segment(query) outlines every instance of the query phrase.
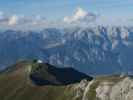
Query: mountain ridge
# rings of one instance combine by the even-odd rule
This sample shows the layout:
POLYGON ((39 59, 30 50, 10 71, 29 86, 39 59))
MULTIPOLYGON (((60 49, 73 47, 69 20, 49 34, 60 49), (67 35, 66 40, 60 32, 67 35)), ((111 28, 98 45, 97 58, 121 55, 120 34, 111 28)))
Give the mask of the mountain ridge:
MULTIPOLYGON (((32 73, 36 73, 33 71, 38 71, 39 66, 36 65, 40 64, 35 61, 36 62, 23 61, 25 62, 18 62, 17 64, 10 66, 11 70, 9 70, 9 66, 7 72, 6 70, 2 73, 0 75, 0 96, 2 100, 25 100, 23 99, 34 100, 36 99, 41 100, 43 99, 48 100, 98 100, 96 99, 105 100, 115 100, 132 100, 132 95, 133 93, 132 88, 133 78, 132 76, 124 75, 120 75, 102 76, 96 77, 92 79, 93 78, 89 77, 89 80, 82 78, 83 79, 72 84, 63 85, 61 84, 45 84, 41 85, 35 84, 33 82, 29 76, 32 73), (32 67, 35 70, 30 70, 32 69, 29 70, 31 64, 33 64, 32 67)), ((47 69, 49 65, 50 64, 45 64, 48 66, 42 66, 45 70, 46 71, 43 70, 41 74, 44 76, 46 75, 47 69)), ((46 78, 50 79, 52 78, 48 77, 46 78)), ((75 76, 74 76, 75 78, 77 77, 75 76)), ((52 80, 53 82, 55 81, 53 80, 52 80)))
POLYGON ((18 77, 16 76, 20 77, 19 76, 32 81, 34 84, 42 86, 45 85, 65 85, 77 83, 81 81, 83 79, 92 80, 92 77, 89 76, 80 72, 79 72, 76 70, 72 68, 58 68, 54 66, 47 63, 43 63, 43 62, 41 63, 37 62, 37 60, 33 61, 22 61, 18 62, 15 64, 2 71, 1 74, 7 76, 13 76, 11 75, 18 77))
POLYGON ((125 72, 130 72, 131 69, 132 71, 132 66, 133 64, 131 60, 133 55, 132 52, 133 44, 133 37, 132 33, 133 33, 132 27, 108 27, 99 26, 95 27, 86 27, 84 28, 80 27, 64 28, 60 29, 56 28, 48 28, 41 31, 24 31, 26 32, 20 31, 8 31, 0 32, 0 47, 2 48, 0 51, 0 55, 1 59, 0 66, 6 66, 14 63, 18 60, 25 59, 37 58, 42 60, 53 65, 61 67, 68 67, 68 66, 76 68, 76 69, 89 75, 90 74, 108 74, 125 72), (100 69, 104 69, 105 70, 100 70, 100 69), (127 66, 126 68, 123 66, 127 66), (85 67, 80 67, 83 66, 85 67))

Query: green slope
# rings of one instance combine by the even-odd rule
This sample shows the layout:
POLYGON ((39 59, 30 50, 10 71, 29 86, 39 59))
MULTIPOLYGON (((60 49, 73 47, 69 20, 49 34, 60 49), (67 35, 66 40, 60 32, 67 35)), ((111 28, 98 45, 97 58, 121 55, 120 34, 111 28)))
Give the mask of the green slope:
MULTIPOLYGON (((120 75, 105 76, 101 76, 97 77, 90 82, 89 81, 85 82, 78 82, 73 84, 63 85, 40 85, 34 84, 30 77, 28 77, 32 74, 34 74, 38 76, 36 77, 40 77, 45 80, 46 79, 53 82, 60 82, 57 79, 59 76, 54 73, 53 75, 50 71, 51 66, 53 70, 54 67, 49 65, 50 64, 38 63, 31 61, 21 61, 23 62, 18 62, 18 63, 9 67, 0 74, 0 100, 82 100, 84 96, 89 100, 98 100, 100 99, 96 98, 96 89, 101 83, 105 82, 110 83, 113 85, 114 85, 123 80, 126 76, 122 77, 118 76, 120 75), (86 93, 85 95, 84 95, 85 91, 87 88, 88 84, 92 82, 93 80, 93 84, 91 84, 89 89, 86 93)), ((61 75, 62 77, 62 72, 61 75)), ((79 74, 82 75, 84 74, 79 74)))
MULTIPOLYGON (((35 67, 39 66, 37 64, 37 63, 30 62, 24 61, 11 66, 0 74, 0 100, 74 100, 75 96, 75 90, 73 88, 74 84, 66 85, 54 86, 52 85, 40 86, 33 84, 34 83, 30 80, 29 75, 30 73, 34 72, 35 67)), ((44 73, 45 69, 43 72, 45 77, 43 78, 49 78, 53 79, 53 76, 50 76, 48 72, 44 73)), ((44 69, 46 68, 46 70, 48 66, 45 66, 44 69)))

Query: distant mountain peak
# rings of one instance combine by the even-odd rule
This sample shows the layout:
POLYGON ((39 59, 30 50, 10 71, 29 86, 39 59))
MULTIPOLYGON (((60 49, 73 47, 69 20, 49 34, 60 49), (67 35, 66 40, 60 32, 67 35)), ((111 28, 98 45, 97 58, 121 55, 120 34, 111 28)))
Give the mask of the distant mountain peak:
POLYGON ((36 58, 49 63, 50 64, 61 67, 65 67, 69 66, 89 75, 90 74, 96 75, 97 74, 105 74, 120 73, 123 71, 130 71, 132 68, 133 63, 131 59, 132 59, 133 55, 132 51, 133 47, 133 29, 132 27, 118 26, 97 26, 93 27, 87 26, 85 27, 67 27, 62 29, 58 28, 48 28, 41 31, 24 31, 26 32, 20 31, 10 30, 4 31, 0 31, 0 68, 4 68, 9 65, 14 63, 18 60, 25 59, 29 59, 36 58), (100 70, 103 69, 105 70, 100 70))

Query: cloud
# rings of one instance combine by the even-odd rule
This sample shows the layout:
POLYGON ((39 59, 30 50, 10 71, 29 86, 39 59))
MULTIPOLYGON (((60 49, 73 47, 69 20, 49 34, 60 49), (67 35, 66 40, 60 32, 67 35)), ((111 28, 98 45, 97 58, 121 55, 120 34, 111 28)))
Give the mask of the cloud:
POLYGON ((44 17, 40 15, 29 16, 21 15, 17 15, 15 14, 11 15, 7 15, 2 12, 0 12, 0 27, 11 28, 16 28, 14 29, 20 28, 18 29, 23 28, 21 29, 26 28, 38 28, 53 27, 58 27, 62 26, 62 27, 66 25, 65 23, 64 25, 64 22, 71 23, 73 23, 77 25, 77 22, 86 22, 84 23, 88 22, 87 23, 92 21, 95 20, 96 16, 95 14, 91 13, 90 13, 86 11, 81 8, 77 8, 75 12, 72 16, 69 16, 65 17, 63 23, 62 20, 58 20, 52 21, 48 20, 44 17))
POLYGON ((42 24, 46 24, 46 22, 47 22, 45 18, 40 16, 41 15, 30 16, 18 15, 14 15, 6 16, 2 13, 4 12, 0 12, 0 24, 2 28, 2 26, 7 27, 13 27, 11 28, 15 27, 14 28, 18 27, 22 27, 33 26, 31 27, 35 26, 33 27, 38 26, 36 27, 43 25, 41 26, 45 26, 42 24))
POLYGON ((73 16, 68 16, 64 17, 63 21, 67 23, 80 22, 78 21, 83 22, 87 22, 87 23, 95 20, 97 16, 95 14, 91 13, 90 13, 86 11, 81 8, 77 8, 77 9, 73 16))
POLYGON ((11 26, 13 26, 17 24, 19 20, 19 17, 15 15, 14 15, 10 17, 9 18, 8 25, 11 26))
POLYGON ((41 15, 36 15, 34 19, 32 19, 32 23, 33 25, 44 24, 46 22, 46 18, 39 16, 41 15))
POLYGON ((64 21, 69 22, 71 22, 76 21, 85 17, 86 15, 87 17, 87 12, 82 9, 83 8, 78 8, 75 13, 72 17, 66 17, 65 16, 64 21))

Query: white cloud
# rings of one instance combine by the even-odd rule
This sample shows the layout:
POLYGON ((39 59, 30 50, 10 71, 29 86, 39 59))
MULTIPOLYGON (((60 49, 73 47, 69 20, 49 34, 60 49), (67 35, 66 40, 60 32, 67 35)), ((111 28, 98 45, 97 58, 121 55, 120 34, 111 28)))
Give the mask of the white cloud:
POLYGON ((81 8, 77 8, 77 9, 73 16, 70 16, 64 17, 64 22, 69 23, 80 21, 84 22, 82 21, 87 22, 93 21, 96 17, 96 15, 92 13, 90 13, 86 11, 81 8))
POLYGON ((32 19, 32 23, 30 24, 37 25, 44 24, 46 21, 47 20, 43 17, 39 15, 36 15, 35 18, 32 19))
POLYGON ((60 20, 51 21, 46 19, 45 17, 38 15, 33 16, 17 15, 13 14, 15 15, 7 15, 2 12, 0 12, 0 24, 1 28, 3 26, 9 28, 25 28, 23 27, 27 28, 31 27, 32 28, 38 28, 53 27, 57 27, 65 25, 64 22, 70 23, 74 22, 75 25, 75 22, 79 22, 77 23, 84 22, 89 22, 93 20, 95 16, 94 14, 90 13, 89 13, 81 8, 77 8, 74 14, 72 15, 74 16, 71 16, 65 17, 63 22, 60 20))
POLYGON ((77 19, 84 18, 86 15, 87 17, 87 12, 82 9, 83 8, 78 8, 74 16, 73 15, 74 20, 79 20, 77 19))
POLYGON ((19 17, 15 15, 14 15, 10 17, 8 23, 9 26, 13 26, 17 24, 19 19, 19 17))
POLYGON ((18 15, 13 15, 9 17, 8 16, 8 20, 7 25, 12 26, 19 25, 20 26, 25 25, 23 26, 28 25, 34 26, 33 25, 35 26, 44 24, 46 21, 47 20, 39 15, 37 15, 33 17, 26 16, 22 15, 16 16, 18 15))
POLYGON ((42 29, 48 26, 50 26, 50 22, 48 21, 43 17, 39 15, 31 16, 17 15, 18 16, 14 15, 12 16, 8 16, 8 19, 4 25, 7 27, 13 29, 11 28, 16 29, 30 30, 41 29, 42 29))

